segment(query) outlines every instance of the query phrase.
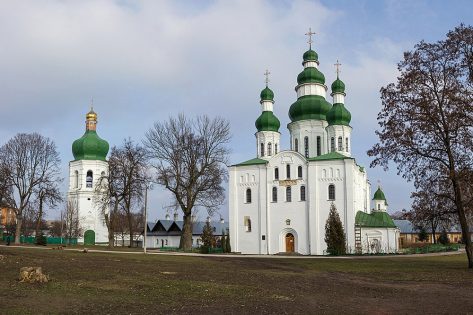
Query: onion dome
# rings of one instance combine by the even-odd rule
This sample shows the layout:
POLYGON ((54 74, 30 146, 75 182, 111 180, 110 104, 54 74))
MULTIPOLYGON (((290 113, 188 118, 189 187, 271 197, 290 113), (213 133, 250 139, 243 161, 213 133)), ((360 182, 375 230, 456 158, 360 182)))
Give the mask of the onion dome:
POLYGON ((318 62, 318 55, 314 50, 310 49, 304 53, 303 56, 303 61, 314 61, 318 62))
POLYGON ((97 134, 96 130, 97 114, 92 110, 86 114, 86 131, 83 136, 79 139, 75 140, 72 145, 72 152, 75 160, 100 160, 105 161, 109 150, 109 146, 108 142, 100 138, 97 134))
POLYGON ((331 86, 332 94, 337 93, 345 93, 345 84, 337 77, 337 79, 333 82, 331 86))
POLYGON ((310 119, 326 120, 326 114, 331 110, 331 104, 325 100, 324 96, 314 95, 307 95, 299 98, 296 102, 291 105, 289 112, 289 116, 292 122, 301 120, 310 119))
POLYGON ((378 188, 374 195, 373 200, 382 200, 386 201, 386 198, 383 191, 382 191, 380 187, 378 187, 378 188))
POLYGON ((280 122, 276 116, 274 115, 272 111, 263 111, 261 115, 258 118, 255 123, 255 127, 256 127, 258 131, 273 131, 278 132, 280 127, 280 122))
POLYGON ((349 126, 351 119, 351 113, 345 108, 344 104, 340 103, 337 103, 333 105, 333 106, 327 114, 326 117, 327 121, 329 125, 342 125, 349 126))
POLYGON ((260 95, 261 101, 265 100, 272 101, 274 100, 274 94, 272 90, 266 86, 266 88, 261 91, 260 95))
POLYGON ((298 75, 297 80, 298 84, 311 83, 316 83, 325 84, 325 78, 324 76, 317 68, 313 67, 307 67, 298 75))

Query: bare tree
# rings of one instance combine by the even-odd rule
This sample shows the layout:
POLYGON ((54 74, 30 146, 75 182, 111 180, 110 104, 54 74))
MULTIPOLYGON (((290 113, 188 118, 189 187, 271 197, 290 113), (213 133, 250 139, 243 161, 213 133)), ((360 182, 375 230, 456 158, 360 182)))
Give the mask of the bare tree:
POLYGON ((412 210, 410 214, 411 221, 419 228, 425 230, 430 229, 431 231, 434 243, 437 243, 436 233, 438 228, 441 227, 445 228, 452 223, 452 218, 455 214, 455 206, 450 198, 445 197, 451 195, 444 190, 447 185, 443 184, 438 181, 439 176, 434 178, 427 178, 420 182, 418 190, 410 195, 413 200, 412 206, 412 210))
POLYGON ((229 150, 227 146, 230 140, 230 129, 228 121, 219 117, 212 119, 206 116, 200 116, 193 120, 187 119, 183 113, 176 118, 170 118, 167 122, 161 123, 156 122, 153 127, 147 133, 144 143, 150 156, 153 160, 153 166, 156 171, 156 181, 172 193, 175 201, 175 205, 181 209, 184 215, 184 221, 183 232, 181 237, 180 248, 189 251, 192 247, 192 215, 195 207, 203 207, 207 209, 210 216, 224 201, 224 190, 223 184, 228 178, 227 167, 229 150))
POLYGON ((71 239, 76 238, 80 236, 82 232, 82 228, 81 228, 79 215, 78 200, 75 198, 69 198, 66 204, 66 207, 64 213, 65 228, 64 233, 65 237, 70 244, 71 239))
POLYGON ((28 134, 19 133, 0 148, 0 169, 5 177, 5 181, 8 185, 7 194, 3 196, 3 200, 7 207, 14 209, 17 220, 15 243, 19 244, 24 210, 31 204, 35 189, 39 187, 46 182, 56 182, 60 181, 59 170, 60 158, 53 141, 36 133, 28 134))
POLYGON ((40 185, 35 190, 35 194, 36 202, 38 209, 36 217, 36 224, 35 235, 37 238, 41 236, 40 229, 42 222, 43 222, 44 208, 45 205, 51 208, 55 208, 63 199, 60 191, 58 185, 59 182, 55 182, 47 179, 40 185))
POLYGON ((404 53, 404 59, 398 66, 400 73, 396 84, 392 83, 381 89, 383 108, 378 115, 378 120, 381 130, 376 131, 380 141, 367 153, 375 158, 371 166, 381 165, 387 170, 390 160, 395 162, 399 173, 409 180, 413 180, 416 187, 433 172, 440 177, 440 182, 445 185, 442 190, 449 193, 445 196, 453 202, 457 218, 460 224, 465 242, 469 268, 473 268, 473 249, 469 233, 470 226, 467 213, 469 196, 465 196, 466 189, 465 185, 471 185, 467 180, 473 169, 473 95, 472 67, 473 27, 461 25, 447 35, 447 39, 433 43, 421 42, 415 46, 415 50, 404 53))
POLYGON ((113 146, 109 160, 109 173, 99 178, 95 196, 95 202, 101 210, 107 226, 109 234, 109 246, 113 246, 114 242, 114 237, 116 224, 113 222, 121 209, 126 216, 131 245, 133 239, 134 213, 141 205, 145 188, 148 180, 146 171, 148 167, 146 151, 140 145, 136 144, 132 140, 126 139, 120 147, 113 146))

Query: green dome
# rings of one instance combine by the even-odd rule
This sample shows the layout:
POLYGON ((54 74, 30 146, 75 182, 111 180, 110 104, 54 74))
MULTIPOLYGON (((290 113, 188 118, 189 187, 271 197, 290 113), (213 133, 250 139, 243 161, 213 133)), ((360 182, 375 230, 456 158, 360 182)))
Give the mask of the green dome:
POLYGON ((325 78, 323 74, 317 69, 313 67, 307 67, 298 75, 297 80, 298 84, 311 83, 316 83, 325 84, 325 78))
POLYGON ((306 61, 318 61, 318 54, 313 50, 311 49, 307 51, 303 54, 303 60, 306 61))
POLYGON ((337 76, 337 79, 332 83, 331 87, 332 93, 344 93, 345 91, 345 85, 337 76))
POLYGON ((317 95, 307 95, 299 98, 296 102, 291 105, 289 112, 289 116, 292 122, 302 120, 311 119, 326 120, 326 114, 330 111, 331 107, 330 103, 326 101, 324 97, 317 95))
POLYGON ((272 90, 267 87, 261 91, 260 95, 261 101, 266 100, 274 101, 274 94, 272 90))
POLYGON ((276 117, 272 111, 263 111, 261 115, 258 118, 255 123, 255 125, 258 131, 273 131, 278 132, 280 127, 280 122, 277 117, 276 117))
POLYGON ((75 160, 101 160, 105 161, 109 150, 109 146, 108 142, 102 139, 97 135, 96 131, 91 130, 87 130, 81 138, 74 141, 72 147, 72 152, 75 160))
POLYGON ((373 200, 382 200, 386 201, 386 199, 384 193, 379 186, 378 188, 374 195, 373 200))
POLYGON ((333 106, 327 114, 326 117, 327 121, 329 125, 342 125, 349 126, 349 124, 351 120, 351 115, 349 111, 345 108, 344 104, 340 103, 337 103, 333 105, 333 106))

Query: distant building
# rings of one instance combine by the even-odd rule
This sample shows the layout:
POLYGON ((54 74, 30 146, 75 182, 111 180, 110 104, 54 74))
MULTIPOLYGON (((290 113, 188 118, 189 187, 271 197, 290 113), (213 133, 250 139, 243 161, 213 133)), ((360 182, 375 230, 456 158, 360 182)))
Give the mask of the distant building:
MULTIPOLYGON (((420 229, 414 225, 408 220, 393 220, 396 225, 400 230, 399 247, 406 247, 413 243, 417 243, 421 242, 419 239, 420 229)), ((445 229, 448 237, 448 238, 451 243, 457 243, 461 242, 462 238, 462 232, 460 226, 456 225, 453 225, 445 229)), ((426 228, 425 231, 427 234, 427 239, 423 242, 430 243, 434 243, 432 229, 430 228, 426 228)), ((439 226, 436 230, 435 235, 437 242, 439 237, 443 230, 443 227, 439 226)), ((470 231, 470 237, 473 242, 473 227, 470 231)))
MULTIPOLYGON (((148 222, 148 229, 146 242, 147 248, 179 247, 181 235, 182 235, 183 221, 166 219, 164 220, 158 220, 156 223, 148 222)), ((194 222, 192 228, 192 247, 196 248, 202 245, 201 240, 201 236, 206 222, 194 222)), ((217 222, 209 222, 213 229, 214 236, 219 240, 223 232, 228 235, 228 223, 221 220, 217 222)))
POLYGON ((16 216, 14 210, 10 208, 0 208, 0 226, 4 227, 11 224, 15 224, 16 222, 16 216))

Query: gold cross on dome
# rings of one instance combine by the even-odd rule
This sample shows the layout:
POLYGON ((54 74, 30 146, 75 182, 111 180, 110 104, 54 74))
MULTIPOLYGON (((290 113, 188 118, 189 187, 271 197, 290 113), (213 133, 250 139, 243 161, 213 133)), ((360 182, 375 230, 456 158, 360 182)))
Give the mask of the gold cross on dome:
POLYGON ((309 32, 304 34, 307 35, 309 38, 308 42, 310 46, 311 49, 311 44, 313 43, 312 36, 313 35, 317 34, 314 32, 312 32, 311 28, 309 28, 309 32))
POLYGON ((343 64, 339 63, 339 61, 337 58, 337 62, 333 65, 336 67, 336 71, 337 77, 338 78, 340 70, 340 66, 343 64))
POLYGON ((269 75, 270 73, 267 68, 264 74, 266 78, 265 79, 266 86, 268 86, 269 80, 269 75))

